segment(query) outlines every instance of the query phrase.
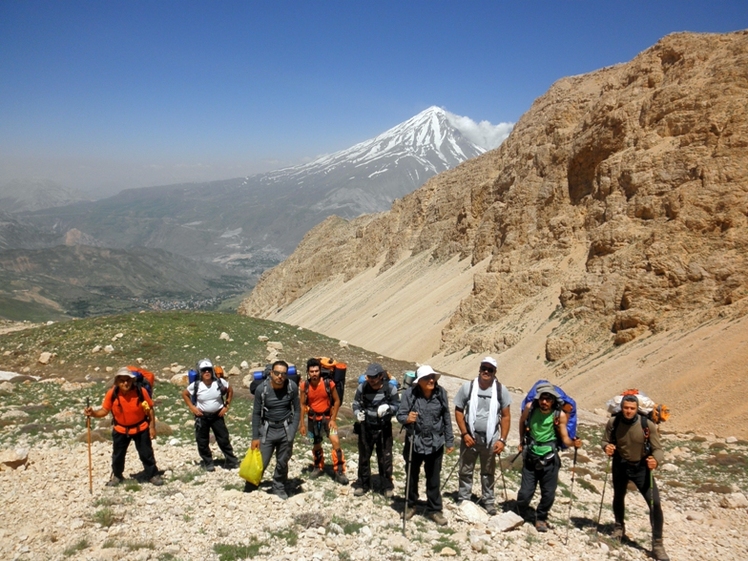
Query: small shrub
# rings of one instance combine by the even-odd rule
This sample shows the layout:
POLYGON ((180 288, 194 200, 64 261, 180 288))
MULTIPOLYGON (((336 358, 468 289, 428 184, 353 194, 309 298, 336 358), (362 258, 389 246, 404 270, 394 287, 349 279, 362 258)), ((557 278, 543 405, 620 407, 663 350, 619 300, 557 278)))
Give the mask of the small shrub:
POLYGON ((70 546, 63 551, 63 556, 67 557, 71 556, 88 548, 90 544, 86 538, 81 539, 73 545, 70 546))
POLYGON ((249 544, 244 545, 236 544, 214 544, 213 549, 216 554, 218 554, 220 561, 236 561, 248 558, 253 558, 258 554, 262 544, 253 537, 249 544))

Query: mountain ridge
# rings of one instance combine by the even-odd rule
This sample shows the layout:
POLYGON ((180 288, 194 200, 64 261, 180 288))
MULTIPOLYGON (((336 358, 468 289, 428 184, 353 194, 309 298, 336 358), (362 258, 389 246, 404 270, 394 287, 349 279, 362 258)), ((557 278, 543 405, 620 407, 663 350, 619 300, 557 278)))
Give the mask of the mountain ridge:
MULTIPOLYGON (((246 314, 296 324, 365 346, 368 332, 378 344, 369 348, 398 357, 430 363, 451 373, 472 372, 475 354, 493 354, 510 367, 505 378, 521 388, 538 378, 554 379, 578 392, 580 402, 592 410, 604 394, 643 382, 652 383, 647 374, 656 371, 658 398, 685 412, 697 404, 716 407, 729 386, 741 380, 733 364, 747 359, 745 346, 701 357, 697 349, 673 362, 650 344, 668 348, 690 333, 734 333, 739 342, 748 308, 748 193, 748 117, 744 100, 748 95, 748 83, 742 70, 748 62, 748 31, 725 34, 680 33, 667 36, 629 62, 582 75, 560 79, 524 114, 501 147, 434 177, 416 191, 393 204, 391 211, 347 221, 328 220, 310 232, 294 254, 264 277, 239 309, 246 314), (461 282, 454 289, 468 294, 445 310, 432 283, 451 266, 461 282), (399 296, 386 285, 397 275, 405 278, 399 288, 422 302, 414 315, 412 306, 395 305, 399 296), (605 363, 618 364, 614 379, 605 376, 605 363), (649 362, 654 355, 668 367, 663 369, 649 362), (693 382, 687 396, 679 379, 693 382), (717 385, 708 375, 728 377, 717 385)), ((735 418, 747 435, 744 406, 735 418)), ((678 418, 681 427, 698 421, 678 418)))

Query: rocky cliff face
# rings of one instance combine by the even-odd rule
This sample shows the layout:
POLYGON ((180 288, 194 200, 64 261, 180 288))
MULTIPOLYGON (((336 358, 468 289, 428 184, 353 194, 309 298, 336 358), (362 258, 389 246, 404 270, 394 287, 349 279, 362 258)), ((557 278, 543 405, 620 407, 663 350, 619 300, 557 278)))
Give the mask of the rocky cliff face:
POLYGON ((554 327, 545 340, 545 358, 557 372, 563 372, 594 356, 672 329, 695 327, 715 319, 742 317, 748 310, 748 62, 748 31, 720 35, 686 33, 669 35, 628 63, 561 80, 533 104, 500 148, 435 177, 414 193, 395 203, 389 212, 348 222, 332 218, 308 234, 293 256, 268 274, 242 306, 243 313, 268 317, 319 285, 342 274, 347 281, 376 266, 379 274, 426 251, 434 264, 456 257, 471 260, 472 288, 443 324, 440 346, 431 352, 447 356, 457 353, 503 352, 530 335, 524 319, 550 289, 555 295, 554 327))

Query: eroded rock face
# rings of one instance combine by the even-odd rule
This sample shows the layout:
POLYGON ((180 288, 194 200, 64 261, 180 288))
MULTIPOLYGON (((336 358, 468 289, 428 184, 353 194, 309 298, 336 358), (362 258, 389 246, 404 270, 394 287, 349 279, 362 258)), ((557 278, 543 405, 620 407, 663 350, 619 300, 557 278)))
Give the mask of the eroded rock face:
POLYGON ((341 274, 348 279, 376 266, 384 270, 410 255, 428 251, 434 261, 458 255, 476 264, 488 258, 488 268, 474 276, 473 291, 454 312, 442 334, 441 351, 448 353, 467 348, 501 352, 505 347, 510 318, 546 288, 559 285, 560 324, 547 343, 546 358, 571 364, 607 345, 619 345, 676 326, 700 324, 719 314, 745 315, 748 307, 748 107, 748 31, 721 35, 680 33, 668 36, 630 62, 558 81, 520 120, 502 147, 435 177, 411 195, 395 202, 391 211, 350 221, 331 218, 310 232, 290 258, 266 274, 239 311, 263 317, 299 298, 313 287, 341 274), (566 266, 574 256, 581 256, 579 267, 566 266))

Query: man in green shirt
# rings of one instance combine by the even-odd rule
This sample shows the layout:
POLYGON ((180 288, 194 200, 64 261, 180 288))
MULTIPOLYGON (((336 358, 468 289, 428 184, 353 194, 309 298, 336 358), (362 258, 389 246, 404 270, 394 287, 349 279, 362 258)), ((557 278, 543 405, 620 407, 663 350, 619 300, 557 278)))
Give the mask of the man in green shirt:
POLYGON ((528 507, 539 484, 541 497, 536 510, 535 528, 540 532, 548 531, 547 518, 554 502, 561 462, 558 453, 558 443, 562 441, 565 446, 579 448, 582 440, 569 438, 567 429, 568 415, 558 407, 559 395, 552 384, 542 384, 537 387, 537 398, 528 404, 523 411, 520 420, 520 440, 519 449, 523 454, 523 466, 521 483, 517 498, 518 513, 526 519, 528 507))

